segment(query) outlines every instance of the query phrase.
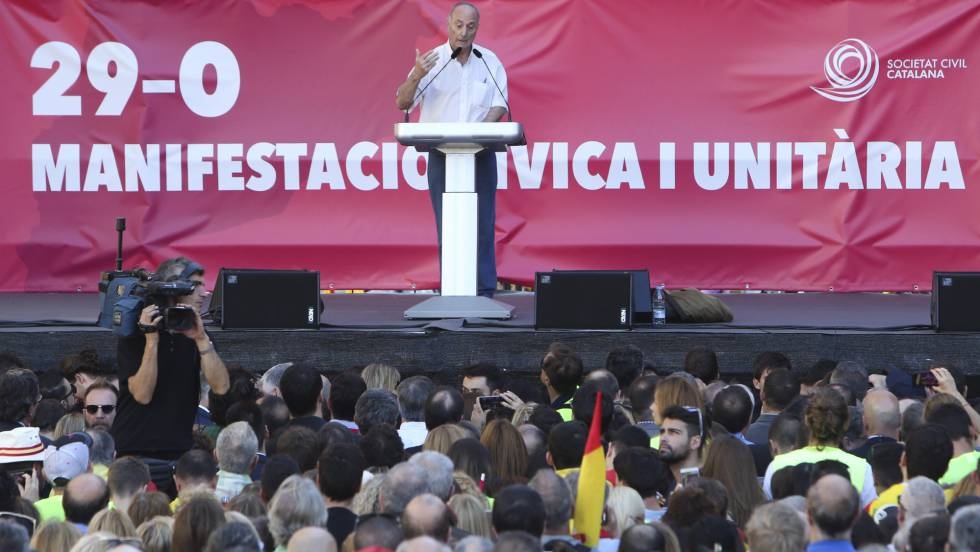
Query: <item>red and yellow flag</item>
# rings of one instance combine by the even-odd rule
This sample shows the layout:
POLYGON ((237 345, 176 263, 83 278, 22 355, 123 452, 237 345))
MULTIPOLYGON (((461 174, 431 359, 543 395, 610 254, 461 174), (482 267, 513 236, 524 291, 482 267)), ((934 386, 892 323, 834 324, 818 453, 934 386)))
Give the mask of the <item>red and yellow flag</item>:
POLYGON ((597 391, 594 411, 580 468, 574 516, 574 530, 584 538, 584 544, 594 548, 599 542, 605 495, 605 457, 600 439, 602 399, 602 393, 597 391))

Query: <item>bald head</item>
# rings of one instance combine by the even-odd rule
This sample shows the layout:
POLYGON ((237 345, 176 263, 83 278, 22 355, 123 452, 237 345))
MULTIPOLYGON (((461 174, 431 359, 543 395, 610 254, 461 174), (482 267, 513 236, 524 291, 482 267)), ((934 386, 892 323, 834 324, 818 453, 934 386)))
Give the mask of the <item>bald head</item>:
POLYGON ((545 516, 545 531, 567 531, 569 520, 572 514, 572 501, 571 492, 567 483, 552 470, 539 470, 528 485, 541 496, 544 504, 545 516))
POLYGON ((901 413, 898 400, 892 393, 886 390, 873 390, 868 392, 862 404, 864 428, 868 436, 875 435, 882 435, 897 439, 901 425, 901 413))
POLYGON ((455 17, 471 17, 478 21, 480 16, 479 11, 472 3, 463 1, 465 2, 458 2, 454 4, 450 11, 449 16, 450 22, 455 17))
POLYGON ((337 545, 332 535, 325 529, 318 527, 305 527, 295 532, 288 542, 287 552, 337 552, 337 545))
POLYGON ((447 506, 437 496, 430 494, 421 494, 412 499, 406 507, 401 518, 401 524, 406 538, 410 539, 421 536, 428 536, 447 543, 451 522, 447 506))
POLYGON ((396 552, 449 552, 452 550, 444 543, 436 540, 431 537, 425 536, 421 536, 412 539, 403 541, 396 550, 396 552))
POLYGON ((102 478, 89 472, 77 476, 70 481, 66 487, 63 500, 66 521, 87 525, 98 511, 106 507, 109 501, 109 493, 108 486, 102 478))
POLYGON ((452 50, 461 49, 463 58, 468 56, 479 27, 480 15, 476 7, 468 2, 458 2, 452 8, 447 19, 447 27, 449 39, 449 45, 452 50))
POLYGON ((820 540, 838 539, 843 540, 849 540, 852 527, 860 510, 860 502, 858 493, 848 479, 835 474, 822 476, 812 487, 807 494, 807 514, 812 529, 821 534, 820 540))

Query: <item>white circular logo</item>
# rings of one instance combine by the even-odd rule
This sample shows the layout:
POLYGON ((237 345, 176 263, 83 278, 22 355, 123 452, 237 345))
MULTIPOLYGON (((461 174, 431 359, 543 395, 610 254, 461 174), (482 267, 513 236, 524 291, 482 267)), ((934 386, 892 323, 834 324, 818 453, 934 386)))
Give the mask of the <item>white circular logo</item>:
POLYGON ((839 102, 850 102, 859 99, 867 94, 875 84, 879 71, 879 61, 876 51, 861 39, 849 38, 837 44, 827 53, 824 63, 824 70, 825 76, 830 86, 825 88, 817 87, 811 87, 815 92, 828 99, 839 102), (844 64, 852 60, 858 63, 857 70, 851 73, 845 72, 844 64))

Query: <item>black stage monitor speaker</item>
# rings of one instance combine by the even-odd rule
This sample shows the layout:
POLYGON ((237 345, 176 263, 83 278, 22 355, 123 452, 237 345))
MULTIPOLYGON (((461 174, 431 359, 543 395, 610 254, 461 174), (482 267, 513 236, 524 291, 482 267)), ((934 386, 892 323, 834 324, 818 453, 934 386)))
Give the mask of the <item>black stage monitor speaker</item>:
POLYGON ((934 272, 931 305, 931 318, 933 327, 938 331, 980 331, 980 273, 974 272, 934 272))
MULTIPOLYGON (((556 271, 535 273, 535 329, 628 329, 632 327, 633 293, 633 279, 630 271, 556 271)), ((649 298, 648 288, 646 293, 649 298)))
POLYGON ((318 329, 322 304, 320 296, 319 272, 293 270, 231 269, 225 268, 220 271, 215 293, 212 299, 212 313, 215 307, 220 307, 220 321, 223 329, 318 329))
POLYGON ((652 305, 651 290, 649 270, 630 270, 632 278, 633 324, 652 324, 652 305))

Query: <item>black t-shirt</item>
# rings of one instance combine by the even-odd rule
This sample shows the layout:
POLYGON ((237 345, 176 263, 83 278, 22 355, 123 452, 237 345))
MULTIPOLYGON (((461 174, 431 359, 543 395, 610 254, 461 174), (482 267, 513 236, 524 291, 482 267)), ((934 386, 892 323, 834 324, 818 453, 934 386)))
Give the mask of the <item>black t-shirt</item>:
POLYGON ((142 405, 133 398, 128 386, 128 379, 136 374, 141 363, 145 345, 145 337, 141 335, 119 339, 117 350, 120 390, 117 415, 111 429, 118 455, 137 455, 165 459, 175 459, 193 446, 192 432, 200 394, 200 356, 195 342, 183 335, 161 331, 158 348, 158 376, 152 399, 148 405, 142 405))
POLYGON ((342 507, 333 507, 328 508, 327 529, 334 538, 339 549, 348 536, 354 531, 358 518, 356 514, 348 508, 342 507))

